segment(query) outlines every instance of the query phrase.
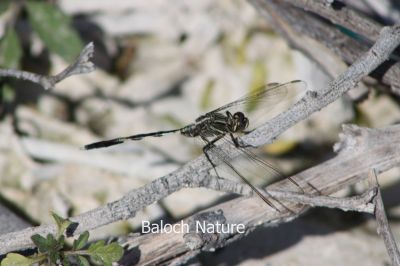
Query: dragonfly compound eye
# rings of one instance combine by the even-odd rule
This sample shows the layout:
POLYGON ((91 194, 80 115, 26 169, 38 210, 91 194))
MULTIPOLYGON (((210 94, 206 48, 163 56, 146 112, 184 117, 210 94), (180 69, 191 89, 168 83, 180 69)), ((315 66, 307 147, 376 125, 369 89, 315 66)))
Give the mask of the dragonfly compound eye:
POLYGON ((245 124, 244 129, 248 127, 249 126, 249 122, 248 118, 245 117, 244 120, 244 126, 245 124))
POLYGON ((245 117, 243 113, 241 112, 236 112, 233 116, 235 120, 239 121, 243 121, 243 120, 245 117))
POLYGON ((248 126, 249 122, 247 118, 242 112, 237 112, 233 115, 233 119, 235 122, 235 132, 238 131, 245 129, 248 126))

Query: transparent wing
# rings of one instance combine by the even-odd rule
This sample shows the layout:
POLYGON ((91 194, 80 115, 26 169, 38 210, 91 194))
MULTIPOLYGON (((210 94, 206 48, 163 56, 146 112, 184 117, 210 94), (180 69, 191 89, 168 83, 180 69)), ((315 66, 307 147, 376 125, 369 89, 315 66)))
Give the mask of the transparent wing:
MULTIPOLYGON (((268 173, 272 174, 275 179, 281 180, 285 178, 288 178, 291 183, 296 186, 296 190, 300 190, 303 194, 305 192, 298 182, 291 177, 290 176, 288 177, 282 174, 275 166, 268 162, 262 159, 248 149, 239 147, 238 150, 239 148, 244 155, 250 160, 251 160, 257 165, 261 167, 266 172, 270 172, 268 173)), ((260 177, 263 178, 263 176, 260 177)))
POLYGON ((283 84, 275 83, 271 83, 264 86, 258 89, 251 93, 245 95, 237 100, 220 107, 209 112, 206 114, 211 114, 217 112, 221 112, 235 108, 242 109, 243 112, 246 108, 250 109, 255 106, 260 105, 258 104, 266 105, 270 108, 281 101, 287 96, 290 91, 295 90, 299 88, 306 89, 306 82, 299 80, 294 80, 283 84))

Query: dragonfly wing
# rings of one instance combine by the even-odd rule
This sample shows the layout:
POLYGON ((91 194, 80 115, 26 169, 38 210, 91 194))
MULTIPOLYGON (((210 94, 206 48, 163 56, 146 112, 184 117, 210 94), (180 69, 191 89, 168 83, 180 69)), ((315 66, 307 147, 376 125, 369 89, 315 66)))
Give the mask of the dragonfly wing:
POLYGON ((288 94, 292 90, 296 90, 299 88, 304 90, 306 87, 306 82, 299 80, 294 80, 289 82, 281 84, 277 83, 272 83, 265 85, 251 93, 245 95, 237 100, 220 107, 209 112, 206 114, 211 114, 217 112, 222 112, 229 109, 235 107, 244 109, 246 105, 248 106, 255 105, 259 102, 265 105, 268 105, 268 108, 272 108, 276 104, 283 100, 288 94))
POLYGON ((239 147, 242 153, 246 154, 246 157, 251 160, 255 162, 254 163, 258 165, 266 171, 272 174, 276 178, 281 180, 285 178, 288 178, 291 183, 292 183, 299 189, 304 193, 303 189, 297 181, 290 177, 288 177, 281 173, 280 170, 270 163, 262 159, 248 149, 239 147))

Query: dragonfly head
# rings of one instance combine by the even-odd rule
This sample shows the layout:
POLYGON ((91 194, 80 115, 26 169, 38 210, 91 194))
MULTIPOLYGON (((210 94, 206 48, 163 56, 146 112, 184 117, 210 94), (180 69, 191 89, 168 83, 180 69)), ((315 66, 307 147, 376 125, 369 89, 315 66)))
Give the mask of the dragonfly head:
POLYGON ((231 125, 231 130, 234 132, 239 132, 244 130, 248 127, 249 123, 249 121, 247 117, 241 112, 237 112, 233 114, 231 125))

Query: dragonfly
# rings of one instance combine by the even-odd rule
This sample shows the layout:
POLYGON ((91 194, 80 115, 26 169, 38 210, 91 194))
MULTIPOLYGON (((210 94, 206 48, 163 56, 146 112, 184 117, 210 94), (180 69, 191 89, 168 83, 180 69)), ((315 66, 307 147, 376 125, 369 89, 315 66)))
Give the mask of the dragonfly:
MULTIPOLYGON (((241 135, 250 133, 256 126, 254 121, 249 116, 253 107, 257 108, 261 110, 265 109, 269 111, 280 102, 282 102, 291 90, 305 89, 306 85, 304 81, 298 80, 294 80, 286 83, 271 83, 251 92, 236 100, 199 116, 194 122, 183 127, 169 130, 165 130, 139 134, 95 142, 84 146, 84 149, 89 150, 109 147, 123 143, 127 141, 138 141, 148 137, 161 137, 170 134, 179 133, 184 136, 190 138, 199 138, 204 141, 203 152, 206 158, 219 177, 216 166, 210 155, 214 155, 226 165, 267 204, 275 210, 280 211, 274 204, 239 171, 235 167, 227 158, 229 157, 222 149, 217 147, 216 143, 219 141, 230 141, 238 150, 244 156, 260 165, 265 169, 273 172, 282 177, 283 176, 275 167, 263 160, 247 149, 248 147, 237 140, 241 135)), ((298 183, 294 180, 289 178, 296 186, 300 187, 298 183)))

